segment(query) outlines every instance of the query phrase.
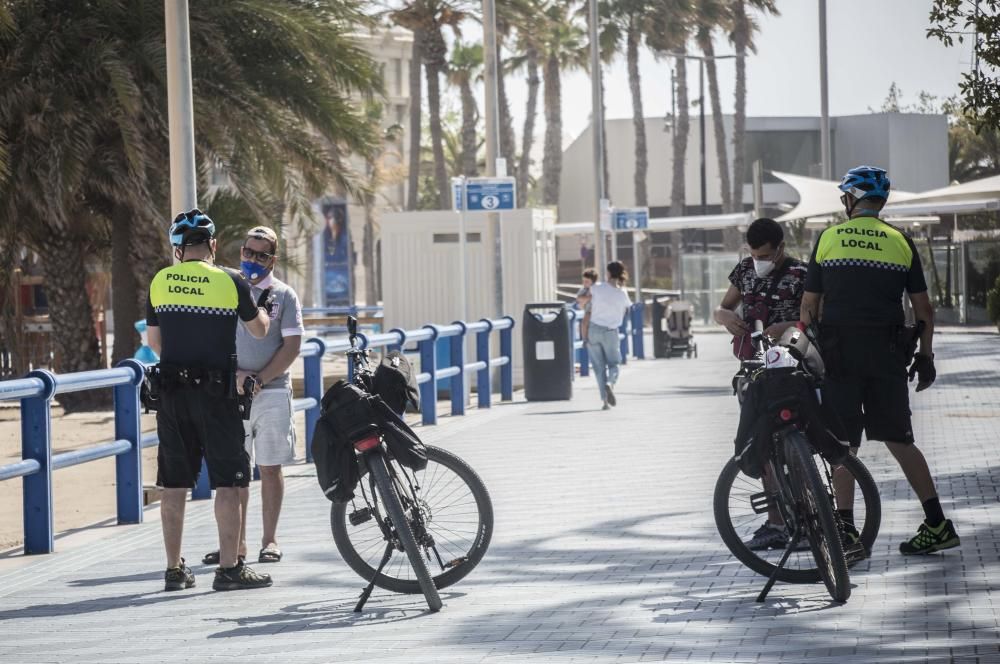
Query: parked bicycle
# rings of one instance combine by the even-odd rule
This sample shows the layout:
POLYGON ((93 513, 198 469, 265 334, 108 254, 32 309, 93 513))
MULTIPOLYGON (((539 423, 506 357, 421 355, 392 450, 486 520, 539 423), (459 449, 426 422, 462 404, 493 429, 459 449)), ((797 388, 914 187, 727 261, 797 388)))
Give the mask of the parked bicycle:
MULTIPOLYGON (((395 458, 387 442, 388 430, 373 424, 364 432, 351 438, 361 474, 356 497, 347 502, 334 502, 331 508, 331 528, 338 551, 352 569, 369 582, 354 610, 360 612, 375 586, 398 593, 423 593, 432 613, 443 607, 438 590, 456 583, 470 573, 481 560, 490 543, 493 526, 492 503, 487 489, 474 470, 454 454, 434 446, 426 446, 426 466, 419 470, 410 469, 395 458), (407 557, 390 564, 393 552, 403 552, 407 557)), ((369 350, 358 348, 357 321, 351 316, 348 321, 351 348, 346 354, 354 366, 353 385, 369 394, 374 393, 375 371, 371 366, 369 350)))
POLYGON ((850 594, 848 567, 868 557, 877 535, 882 514, 877 486, 865 466, 825 429, 821 412, 820 385, 825 371, 813 336, 803 329, 791 328, 777 344, 770 342, 759 323, 752 336, 757 352, 753 358, 743 362, 732 383, 743 409, 739 439, 747 444, 724 467, 715 487, 714 510, 717 529, 729 549, 744 565, 769 579, 756 600, 763 602, 775 581, 810 583, 822 580, 834 601, 846 601, 850 594), (784 548, 750 548, 749 543, 762 516, 784 528, 784 548), (844 523, 835 505, 853 505, 853 524, 844 523), (833 476, 842 490, 835 494, 833 476))

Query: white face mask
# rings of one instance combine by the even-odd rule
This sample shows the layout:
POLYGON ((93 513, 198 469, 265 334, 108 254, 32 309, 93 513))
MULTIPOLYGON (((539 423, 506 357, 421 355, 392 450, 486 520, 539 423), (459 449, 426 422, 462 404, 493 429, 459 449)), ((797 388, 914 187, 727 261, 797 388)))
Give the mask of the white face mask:
POLYGON ((753 259, 754 266, 756 273, 759 278, 763 278, 769 275, 773 269, 775 264, 774 261, 753 259))

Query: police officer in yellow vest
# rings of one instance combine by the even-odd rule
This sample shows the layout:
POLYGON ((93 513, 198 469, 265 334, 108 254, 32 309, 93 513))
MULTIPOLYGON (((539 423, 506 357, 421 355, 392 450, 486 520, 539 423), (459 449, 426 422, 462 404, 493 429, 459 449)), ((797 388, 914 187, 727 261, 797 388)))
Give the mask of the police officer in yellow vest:
POLYGON ((168 232, 178 263, 157 272, 150 285, 147 307, 148 343, 162 360, 152 373, 160 389, 157 425, 159 439, 157 484, 162 487, 161 520, 167 558, 165 590, 179 590, 195 586, 195 577, 180 554, 187 491, 194 486, 204 457, 212 488, 216 490, 215 512, 219 535, 220 559, 213 583, 215 590, 234 590, 271 586, 271 576, 255 572, 236 557, 241 523, 239 488, 248 486, 252 474, 244 443, 244 428, 236 393, 242 389, 235 381, 236 328, 240 319, 252 335, 261 339, 268 332, 267 292, 254 304, 248 282, 239 272, 215 266, 215 225, 209 217, 197 209, 177 216, 168 232))
MULTIPOLYGON (((908 235, 877 218, 889 195, 890 183, 885 169, 862 165, 847 172, 839 186, 849 220, 822 231, 811 256, 801 306, 801 321, 820 321, 820 343, 828 370, 822 396, 840 418, 841 438, 849 441, 855 453, 865 432, 867 439, 884 441, 923 505, 925 519, 914 537, 899 545, 902 554, 925 554, 958 546, 960 541, 951 520, 945 519, 927 462, 915 444, 911 424, 907 378, 918 377, 917 392, 930 386, 936 377, 932 348, 933 311, 917 250, 908 235), (902 302, 904 291, 909 296, 918 324, 922 324, 918 350, 906 372, 917 341, 906 326, 902 302)), ((834 474, 840 515, 849 544, 858 541, 853 523, 852 482, 834 474)))

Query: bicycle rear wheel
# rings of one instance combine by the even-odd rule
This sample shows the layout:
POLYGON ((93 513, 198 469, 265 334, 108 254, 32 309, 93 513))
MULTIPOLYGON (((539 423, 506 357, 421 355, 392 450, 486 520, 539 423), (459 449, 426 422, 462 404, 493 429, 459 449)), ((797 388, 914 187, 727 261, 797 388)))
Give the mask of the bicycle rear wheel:
POLYGON ((785 455, 788 466, 790 484, 799 504, 797 511, 802 520, 801 526, 805 531, 822 579, 832 599, 838 602, 844 602, 849 598, 851 591, 848 571, 839 530, 834 516, 832 496, 821 478, 815 462, 810 442, 800 432, 792 431, 785 435, 785 455))
MULTIPOLYGON (((474 470, 457 456, 440 448, 427 445, 428 465, 423 471, 411 472, 417 492, 417 503, 426 537, 415 532, 418 543, 433 540, 434 558, 430 565, 435 586, 440 590, 461 580, 476 567, 489 547, 493 528, 493 513, 491 499, 485 486, 474 470)), ((371 518, 364 520, 350 518, 366 508, 364 500, 356 499, 348 503, 334 503, 331 509, 331 528, 338 551, 350 567, 363 578, 371 580, 384 551, 385 541, 377 522, 371 518)), ((410 567, 403 562, 390 562, 375 579, 376 585, 391 592, 420 593, 421 588, 410 567)))
MULTIPOLYGON (((765 491, 762 480, 750 477, 741 472, 738 461, 734 456, 723 468, 715 487, 714 508, 716 525, 721 537, 734 556, 752 570, 764 576, 770 576, 783 553, 782 549, 751 550, 748 545, 756 529, 764 523, 767 515, 755 512, 751 506, 751 497, 764 495, 765 491)), ((855 522, 865 549, 871 551, 880 528, 881 510, 878 489, 870 473, 861 461, 853 456, 848 456, 842 465, 835 470, 835 474, 845 473, 852 479, 853 495, 858 496, 853 502, 855 522)), ((779 570, 776 579, 790 583, 812 583, 822 579, 810 550, 792 552, 784 567, 779 570)))

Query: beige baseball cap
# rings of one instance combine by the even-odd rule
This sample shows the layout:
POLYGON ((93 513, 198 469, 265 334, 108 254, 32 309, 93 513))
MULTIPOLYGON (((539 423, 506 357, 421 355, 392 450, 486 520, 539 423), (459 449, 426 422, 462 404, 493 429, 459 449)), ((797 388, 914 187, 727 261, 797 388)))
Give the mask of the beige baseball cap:
POLYGON ((278 243, 278 237, 275 231, 268 227, 262 226, 258 226, 249 230, 247 234, 247 238, 266 240, 272 243, 273 250, 276 251, 278 243))

